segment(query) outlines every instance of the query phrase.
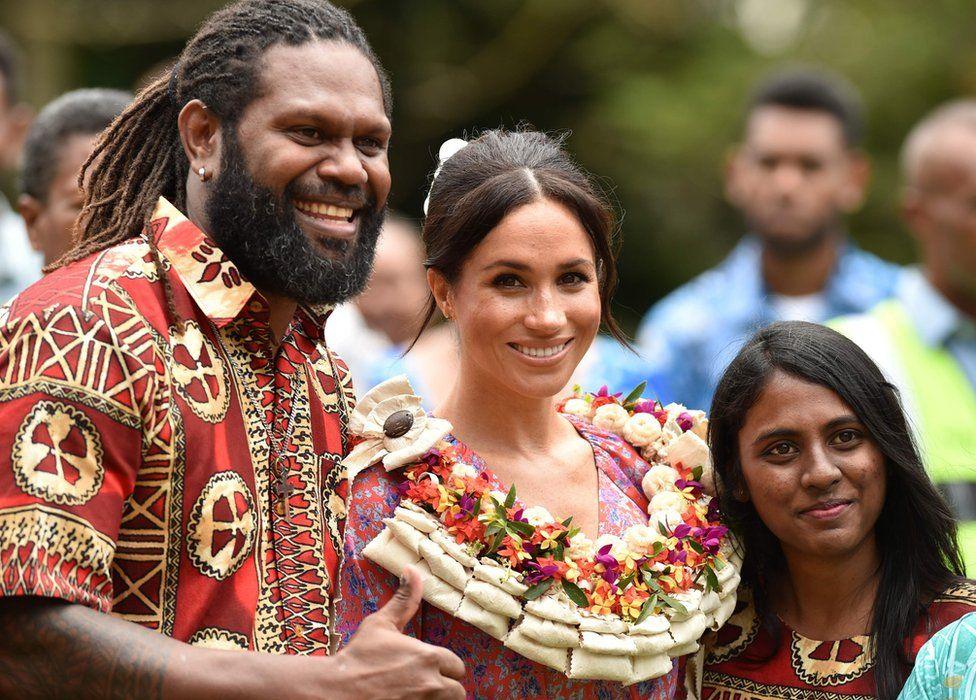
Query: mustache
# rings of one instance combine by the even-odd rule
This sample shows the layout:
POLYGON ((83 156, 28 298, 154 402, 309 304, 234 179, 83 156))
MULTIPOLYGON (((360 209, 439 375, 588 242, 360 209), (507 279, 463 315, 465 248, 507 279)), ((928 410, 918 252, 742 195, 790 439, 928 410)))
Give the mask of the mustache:
POLYGON ((315 199, 320 198, 335 198, 351 204, 358 209, 376 210, 376 200, 363 187, 354 185, 344 185, 331 181, 320 181, 313 186, 312 184, 294 182, 288 185, 285 192, 286 199, 297 198, 315 199))

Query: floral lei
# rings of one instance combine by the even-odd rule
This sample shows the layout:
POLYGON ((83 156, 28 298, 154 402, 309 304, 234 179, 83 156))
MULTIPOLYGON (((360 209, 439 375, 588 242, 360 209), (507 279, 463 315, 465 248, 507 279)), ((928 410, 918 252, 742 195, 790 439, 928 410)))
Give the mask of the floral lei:
POLYGON ((702 437, 707 423, 704 413, 641 398, 644 383, 622 399, 604 387, 596 393, 584 393, 577 387, 573 397, 560 403, 558 411, 585 418, 597 426, 618 434, 635 446, 652 466, 642 485, 649 500, 650 523, 631 526, 621 537, 605 535, 592 542, 572 524, 572 516, 559 521, 541 507, 526 507, 518 498, 514 484, 506 495, 490 489, 490 475, 462 462, 459 448, 444 441, 403 470, 406 479, 400 484, 401 497, 437 517, 452 537, 475 557, 487 557, 519 573, 529 589, 521 596, 530 601, 558 587, 579 607, 599 615, 611 615, 636 625, 652 614, 686 611, 681 599, 688 590, 720 591, 717 574, 727 563, 728 529, 721 525, 717 501, 705 492, 711 469, 702 437), (698 464, 686 464, 668 452, 678 440, 693 447, 679 452, 705 457, 698 464))

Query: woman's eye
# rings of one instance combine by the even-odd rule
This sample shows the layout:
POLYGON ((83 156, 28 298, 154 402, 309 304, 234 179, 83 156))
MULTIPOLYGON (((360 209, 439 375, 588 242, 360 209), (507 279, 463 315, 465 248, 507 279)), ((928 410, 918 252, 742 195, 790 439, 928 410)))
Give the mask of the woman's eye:
POLYGON ((857 441, 860 436, 858 431, 851 429, 846 429, 839 432, 834 436, 833 441, 835 444, 848 446, 857 441))
POLYGON ((494 286, 506 288, 514 288, 523 285, 517 276, 510 274, 504 274, 498 276, 493 279, 492 283, 494 286))
POLYGON ((583 273, 579 272, 571 272, 563 275, 560 279, 560 283, 572 285, 581 285, 589 282, 589 277, 583 273))
POLYGON ((786 456, 794 453, 795 451, 793 445, 787 442, 781 442, 775 444, 768 449, 766 453, 767 455, 776 456, 786 456))

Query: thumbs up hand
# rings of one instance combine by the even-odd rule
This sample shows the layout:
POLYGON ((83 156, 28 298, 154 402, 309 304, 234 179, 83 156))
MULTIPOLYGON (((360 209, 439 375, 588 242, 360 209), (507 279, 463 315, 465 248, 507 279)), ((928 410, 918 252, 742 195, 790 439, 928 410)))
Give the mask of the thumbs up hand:
POLYGON ((342 686, 348 682, 358 698, 399 698, 464 699, 465 691, 461 684, 465 671, 463 663, 456 655, 446 649, 421 642, 401 633, 420 607, 422 592, 422 582, 419 572, 408 566, 403 571, 400 585, 393 597, 381 608, 363 621, 345 649, 336 656, 342 686))

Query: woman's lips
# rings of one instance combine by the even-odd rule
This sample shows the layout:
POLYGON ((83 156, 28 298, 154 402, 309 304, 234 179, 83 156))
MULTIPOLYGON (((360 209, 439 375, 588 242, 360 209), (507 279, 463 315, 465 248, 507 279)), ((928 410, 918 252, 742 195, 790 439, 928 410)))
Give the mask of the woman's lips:
POLYGON ((801 512, 801 514, 819 520, 830 520, 838 517, 844 513, 849 508, 853 501, 849 500, 832 500, 816 504, 816 505, 801 512))

